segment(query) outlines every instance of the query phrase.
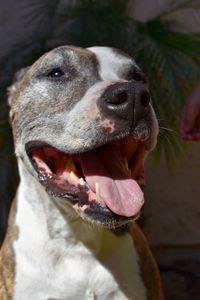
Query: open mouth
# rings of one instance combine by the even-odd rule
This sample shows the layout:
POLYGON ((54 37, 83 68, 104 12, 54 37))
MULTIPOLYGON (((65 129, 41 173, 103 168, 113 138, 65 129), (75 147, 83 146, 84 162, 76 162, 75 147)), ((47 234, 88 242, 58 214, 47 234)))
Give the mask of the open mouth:
POLYGON ((130 136, 123 139, 117 140, 87 152, 76 154, 66 154, 49 145, 39 142, 31 142, 26 145, 26 151, 38 175, 39 180, 49 193, 56 197, 69 199, 76 211, 84 218, 110 228, 120 226, 136 218, 139 214, 144 202, 142 188, 144 185, 144 163, 147 153, 142 141, 137 140, 130 136))

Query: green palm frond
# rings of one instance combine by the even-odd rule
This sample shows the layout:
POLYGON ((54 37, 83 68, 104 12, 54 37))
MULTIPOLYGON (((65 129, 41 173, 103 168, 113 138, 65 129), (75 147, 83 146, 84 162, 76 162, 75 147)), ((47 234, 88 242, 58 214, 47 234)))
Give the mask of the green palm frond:
POLYGON ((60 32, 60 36, 62 39, 65 34, 67 40, 74 44, 77 44, 83 47, 87 47, 90 45, 101 45, 116 46, 126 41, 124 29, 127 17, 127 10, 128 0, 109 0, 105 1, 89 0, 81 0, 75 5, 68 6, 63 9, 63 6, 58 13, 59 21, 64 23, 68 20, 72 21, 67 24, 67 30, 64 29, 64 32, 60 32))

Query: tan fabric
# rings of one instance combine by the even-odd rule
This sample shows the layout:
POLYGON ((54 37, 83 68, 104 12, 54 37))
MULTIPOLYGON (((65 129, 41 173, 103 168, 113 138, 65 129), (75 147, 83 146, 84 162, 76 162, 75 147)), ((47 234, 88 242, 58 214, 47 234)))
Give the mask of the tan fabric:
POLYGON ((160 276, 157 266, 152 254, 148 245, 145 237, 139 228, 137 224, 134 223, 129 226, 129 232, 134 240, 134 244, 139 255, 140 261, 141 270, 141 274, 147 290, 147 299, 150 300, 162 300, 164 299, 162 291, 160 276))
POLYGON ((15 218, 16 212, 16 201, 14 201, 12 205, 12 206, 9 219, 8 228, 6 237, 2 247, 0 251, 0 300, 10 300, 12 299, 14 283, 14 276, 15 270, 14 255, 13 248, 12 248, 14 240, 18 239, 18 230, 14 225, 15 218))

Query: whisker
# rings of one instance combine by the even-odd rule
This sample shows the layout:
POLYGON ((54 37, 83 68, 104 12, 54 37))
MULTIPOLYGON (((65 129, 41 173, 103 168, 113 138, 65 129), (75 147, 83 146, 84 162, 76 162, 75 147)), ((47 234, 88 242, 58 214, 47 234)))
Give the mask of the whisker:
POLYGON ((167 127, 159 126, 159 129, 161 129, 161 131, 167 131, 175 134, 179 134, 178 133, 177 131, 167 127))

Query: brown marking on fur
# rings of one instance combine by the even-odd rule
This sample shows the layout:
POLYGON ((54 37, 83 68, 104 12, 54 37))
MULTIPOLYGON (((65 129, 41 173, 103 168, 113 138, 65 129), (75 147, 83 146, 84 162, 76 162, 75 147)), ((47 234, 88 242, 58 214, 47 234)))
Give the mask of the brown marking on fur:
POLYGON ((7 234, 2 247, 0 251, 0 299, 3 300, 11 300, 13 295, 14 284, 15 270, 15 261, 13 247, 13 242, 18 239, 18 228, 14 225, 15 223, 16 209, 16 200, 14 200, 12 206, 9 218, 7 234))
POLYGON ((146 287, 147 293, 147 299, 150 300, 164 300, 163 294, 162 291, 161 282, 159 272, 156 263, 150 250, 145 237, 140 229, 137 224, 133 223, 129 226, 129 232, 133 239, 134 243, 134 244, 139 255, 140 261, 139 260, 140 265, 141 273, 142 278, 146 287))

